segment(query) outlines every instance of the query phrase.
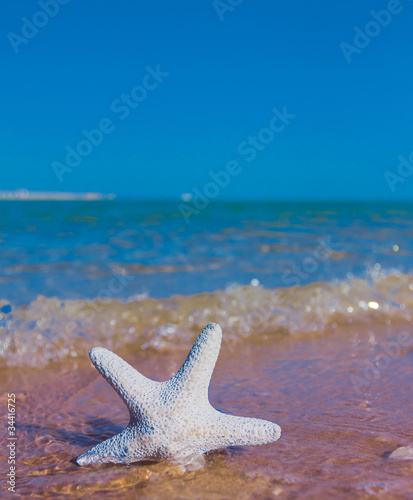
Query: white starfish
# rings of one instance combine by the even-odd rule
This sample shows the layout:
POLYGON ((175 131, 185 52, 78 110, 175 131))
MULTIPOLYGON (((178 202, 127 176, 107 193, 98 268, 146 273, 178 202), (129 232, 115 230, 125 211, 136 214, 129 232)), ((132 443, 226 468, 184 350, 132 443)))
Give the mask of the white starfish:
POLYGON ((187 466, 187 470, 194 470, 204 465, 203 453, 233 445, 256 445, 274 442, 281 437, 281 429, 277 424, 261 419, 239 417, 222 413, 213 408, 209 402, 208 391, 210 380, 219 354, 222 337, 222 331, 219 325, 210 322, 198 337, 181 369, 170 380, 163 382, 153 381, 145 377, 112 352, 100 347, 92 349, 89 354, 92 362, 105 379, 109 382, 123 400, 130 412, 130 422, 122 432, 97 445, 77 459, 79 466, 95 463, 130 463, 142 460, 149 461, 167 460, 178 465, 187 466))

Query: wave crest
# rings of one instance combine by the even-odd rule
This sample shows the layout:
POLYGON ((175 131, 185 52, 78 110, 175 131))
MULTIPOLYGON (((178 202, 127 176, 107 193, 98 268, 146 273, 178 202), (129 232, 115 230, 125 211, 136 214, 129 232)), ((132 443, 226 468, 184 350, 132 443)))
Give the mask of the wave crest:
POLYGON ((192 342, 207 323, 214 321, 223 327, 226 340, 235 341, 261 335, 291 335, 329 332, 337 326, 352 324, 381 324, 394 325, 410 322, 413 314, 413 276, 395 271, 389 272, 381 271, 372 271, 368 279, 355 279, 287 288, 265 289, 260 286, 230 286, 225 290, 188 296, 176 295, 166 299, 155 299, 144 296, 132 297, 125 301, 113 300, 102 302, 95 300, 62 300, 40 296, 27 306, 15 308, 5 300, 0 300, 0 364, 8 366, 28 366, 37 367, 63 360, 84 358, 92 347, 101 345, 113 350, 118 350, 129 344, 135 348, 180 349, 192 342))

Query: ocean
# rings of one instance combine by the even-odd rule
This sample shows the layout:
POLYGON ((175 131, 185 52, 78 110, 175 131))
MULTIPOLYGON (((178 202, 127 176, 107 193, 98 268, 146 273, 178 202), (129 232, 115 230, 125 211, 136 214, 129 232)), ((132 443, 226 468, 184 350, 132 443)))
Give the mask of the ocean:
MULTIPOLYGON (((179 202, 108 201, 0 201, 0 381, 3 397, 1 440, 7 442, 7 394, 16 394, 17 464, 16 496, 92 498, 158 498, 166 492, 169 498, 305 498, 413 498, 413 460, 395 458, 394 449, 413 446, 411 382, 413 373, 413 204, 357 203, 213 203, 187 220, 182 215, 179 202), (79 468, 73 460, 93 445, 119 431, 129 420, 121 400, 90 364, 87 354, 93 346, 104 346, 116 352, 151 379, 166 380, 178 370, 197 335, 210 322, 219 323, 223 330, 223 345, 210 389, 211 404, 224 411, 276 421, 284 429, 281 440, 270 445, 229 449, 208 455, 205 469, 185 474, 167 463, 79 468)), ((8 469, 6 454, 0 464, 8 469)))

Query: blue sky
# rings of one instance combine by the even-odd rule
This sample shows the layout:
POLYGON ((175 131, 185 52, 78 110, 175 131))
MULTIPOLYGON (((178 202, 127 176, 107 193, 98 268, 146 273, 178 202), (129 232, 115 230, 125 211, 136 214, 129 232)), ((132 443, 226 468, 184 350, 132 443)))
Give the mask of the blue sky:
POLYGON ((398 171, 401 157, 413 160, 412 38, 413 0, 334 2, 330 0, 311 2, 307 0, 275 1, 266 0, 179 1, 153 0, 149 2, 56 0, 4 2, 0 24, 3 76, 1 80, 0 189, 113 192, 122 197, 147 198, 177 198, 183 193, 202 192, 207 184, 213 182, 210 171, 217 175, 231 165, 238 165, 221 181, 217 199, 324 200, 411 200, 413 191, 413 166, 398 171))

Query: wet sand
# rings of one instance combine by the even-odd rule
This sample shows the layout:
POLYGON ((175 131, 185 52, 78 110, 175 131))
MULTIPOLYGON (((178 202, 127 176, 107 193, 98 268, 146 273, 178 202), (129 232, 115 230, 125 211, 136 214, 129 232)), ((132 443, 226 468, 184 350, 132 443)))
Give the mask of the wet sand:
MULTIPOLYGON (((1 370, 0 375, 3 407, 0 434, 2 443, 6 443, 7 423, 5 417, 8 392, 16 392, 17 452, 17 489, 10 497, 63 498, 215 498, 263 499, 322 498, 348 499, 413 498, 413 460, 397 460, 389 458, 389 453, 399 447, 413 444, 411 381, 413 373, 413 328, 371 326, 335 328, 319 337, 279 336, 278 340, 261 337, 233 344, 224 340, 210 388, 210 401, 216 408, 239 415, 263 418, 274 421, 282 427, 283 437, 276 443, 254 447, 237 447, 208 454, 206 468, 183 475, 177 467, 164 463, 154 464, 136 463, 129 466, 107 465, 80 468, 75 462, 76 457, 94 445, 119 431, 127 424, 128 414, 121 400, 85 358, 75 364, 63 363, 38 370, 24 368, 1 370)), ((148 377, 164 381, 177 371, 189 350, 173 351, 143 350, 129 346, 117 352, 148 377)), ((1 455, 2 480, 8 470, 7 457, 1 455)))

